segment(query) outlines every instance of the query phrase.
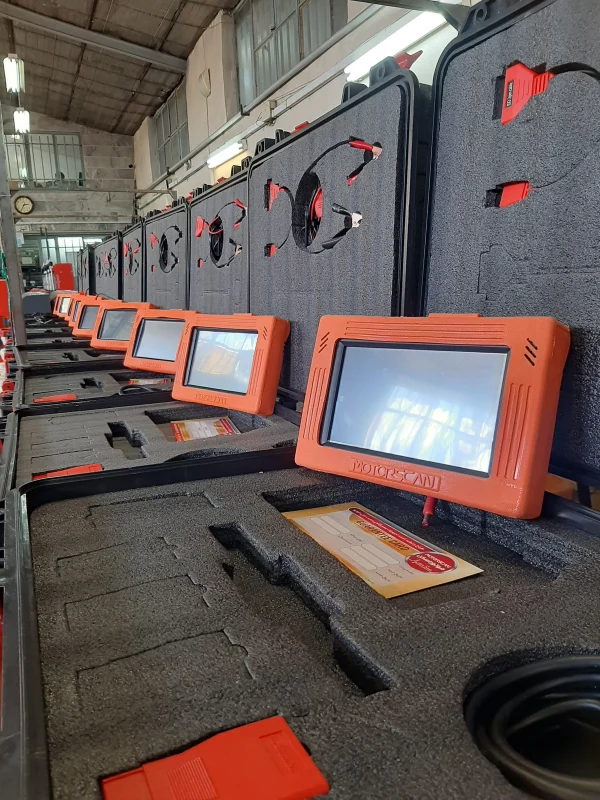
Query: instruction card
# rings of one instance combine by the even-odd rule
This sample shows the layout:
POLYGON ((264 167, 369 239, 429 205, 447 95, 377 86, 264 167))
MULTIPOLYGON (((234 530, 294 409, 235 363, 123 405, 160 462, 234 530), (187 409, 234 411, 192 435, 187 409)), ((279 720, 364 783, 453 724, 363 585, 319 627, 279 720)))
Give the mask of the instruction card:
POLYGON ((388 598, 399 596, 457 580, 480 573, 482 570, 447 552, 382 518, 356 502, 306 510, 287 512, 282 515, 298 528, 306 533, 382 596, 388 598))
POLYGON ((227 436, 241 433, 231 420, 227 417, 215 417, 211 418, 170 422, 171 428, 175 437, 175 441, 181 442, 218 436, 227 436))
POLYGON ((172 385, 172 378, 135 378, 128 380, 128 385, 172 385))

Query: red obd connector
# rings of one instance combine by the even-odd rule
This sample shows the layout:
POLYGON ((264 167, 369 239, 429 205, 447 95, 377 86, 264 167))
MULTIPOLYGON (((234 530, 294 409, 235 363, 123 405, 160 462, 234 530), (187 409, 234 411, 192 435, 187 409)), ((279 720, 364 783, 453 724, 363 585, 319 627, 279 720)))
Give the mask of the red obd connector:
POLYGON ((506 125, 515 119, 531 98, 545 92, 551 79, 556 76, 551 72, 536 72, 519 62, 507 68, 504 78, 504 89, 501 116, 501 124, 506 125))

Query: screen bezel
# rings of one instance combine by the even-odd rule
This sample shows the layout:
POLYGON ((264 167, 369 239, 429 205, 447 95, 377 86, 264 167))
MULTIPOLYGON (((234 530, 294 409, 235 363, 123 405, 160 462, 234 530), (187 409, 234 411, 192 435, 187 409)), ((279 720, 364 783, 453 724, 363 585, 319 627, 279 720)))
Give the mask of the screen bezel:
POLYGON ((143 317, 140 322, 137 328, 133 346, 131 353, 132 358, 148 361, 156 361, 175 365, 177 360, 177 355, 182 336, 185 329, 185 319, 181 318, 157 317, 143 317), (175 356, 172 360, 168 359, 162 359, 144 356, 137 354, 137 349, 141 342, 146 322, 156 322, 181 323, 181 330, 178 344, 176 348, 175 356))
POLYGON ((427 466, 450 472, 489 479, 494 458, 497 437, 502 409, 511 349, 505 346, 473 346, 434 344, 423 344, 399 342, 381 342, 347 339, 342 339, 337 342, 332 364, 324 411, 322 416, 318 439, 319 445, 326 447, 387 459, 393 461, 427 466), (372 349, 390 349, 489 353, 505 353, 506 357, 490 457, 490 468, 487 472, 472 470, 436 462, 413 458, 406 456, 347 445, 333 442, 329 439, 333 422, 333 418, 340 386, 340 382, 345 354, 349 347, 358 347, 372 349))
POLYGON ((79 317, 77 328, 80 331, 92 331, 97 321, 98 313, 100 309, 100 304, 86 303, 84 307, 81 311, 79 317), (90 327, 82 327, 85 320, 85 315, 88 309, 92 309, 97 308, 96 314, 94 318, 90 327))
POLYGON ((128 307, 124 308, 109 308, 104 308, 102 318, 98 324, 98 332, 95 338, 99 341, 104 342, 114 342, 125 343, 129 342, 135 319, 137 313, 137 309, 128 307), (128 336, 124 339, 111 337, 112 338, 106 338, 102 336, 103 329, 106 324, 106 319, 108 313, 127 313, 134 314, 128 336))
POLYGON ((188 379, 192 368, 192 363, 195 352, 199 332, 206 332, 255 334, 257 338, 254 350, 250 376, 253 368, 259 341, 258 330, 252 329, 242 329, 193 327, 190 335, 182 384, 184 389, 203 390, 226 395, 244 397, 248 395, 248 390, 250 382, 250 377, 249 375, 248 385, 245 392, 236 392, 208 386, 202 386, 189 383, 188 379))

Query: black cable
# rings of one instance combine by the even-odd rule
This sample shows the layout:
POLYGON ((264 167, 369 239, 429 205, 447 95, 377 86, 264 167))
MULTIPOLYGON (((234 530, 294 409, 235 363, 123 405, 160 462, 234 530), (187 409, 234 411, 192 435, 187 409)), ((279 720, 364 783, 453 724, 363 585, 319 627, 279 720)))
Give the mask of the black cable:
POLYGON ((511 782, 536 796, 552 800, 598 800, 600 793, 600 656, 563 656, 562 657, 534 662, 497 675, 473 691, 465 701, 465 717, 468 728, 484 755, 497 766, 511 782))

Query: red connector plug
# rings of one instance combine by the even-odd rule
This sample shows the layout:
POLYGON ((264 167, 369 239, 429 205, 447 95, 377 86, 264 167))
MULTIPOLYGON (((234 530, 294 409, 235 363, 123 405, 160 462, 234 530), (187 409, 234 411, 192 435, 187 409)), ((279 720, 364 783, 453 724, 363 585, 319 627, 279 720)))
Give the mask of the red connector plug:
POLYGON ((505 125, 514 120, 530 100, 535 96, 545 92, 551 79, 556 75, 551 72, 536 72, 519 62, 507 68, 504 77, 504 88, 501 115, 501 124, 505 125))

